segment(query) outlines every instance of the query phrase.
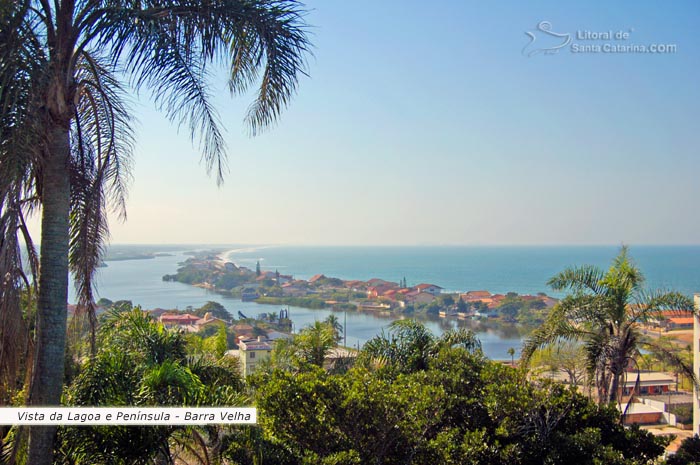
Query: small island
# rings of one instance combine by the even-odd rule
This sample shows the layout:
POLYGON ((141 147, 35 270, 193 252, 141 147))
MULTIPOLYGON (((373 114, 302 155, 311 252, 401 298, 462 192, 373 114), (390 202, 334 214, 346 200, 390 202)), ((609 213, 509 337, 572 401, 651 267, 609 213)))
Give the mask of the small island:
POLYGON ((503 294, 493 294, 485 290, 479 290, 456 293, 445 293, 443 288, 436 284, 424 283, 409 285, 405 277, 396 282, 375 278, 366 281, 341 279, 318 274, 307 280, 299 279, 274 271, 262 271, 259 262, 254 270, 222 260, 217 251, 196 252, 182 264, 176 273, 163 276, 163 281, 174 281, 201 287, 223 295, 239 298, 244 301, 254 301, 259 304, 286 305, 315 309, 329 308, 342 311, 365 311, 388 315, 422 315, 461 319, 484 319, 512 324, 537 325, 543 322, 549 309, 555 305, 558 300, 543 293, 532 295, 520 295, 514 292, 503 294))

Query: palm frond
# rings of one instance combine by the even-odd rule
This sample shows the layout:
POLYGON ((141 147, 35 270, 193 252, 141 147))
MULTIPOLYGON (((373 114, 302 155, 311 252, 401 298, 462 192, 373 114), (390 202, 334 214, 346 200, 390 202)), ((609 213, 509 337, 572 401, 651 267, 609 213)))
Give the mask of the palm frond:
POLYGON ((0 2, 0 342, 0 405, 8 401, 7 395, 22 386, 21 369, 29 348, 29 322, 22 310, 22 292, 30 293, 36 285, 37 269, 36 253, 24 219, 24 213, 31 205, 26 199, 32 197, 34 192, 32 161, 36 159, 36 146, 40 143, 35 131, 37 125, 33 93, 42 75, 41 67, 44 62, 42 53, 29 16, 29 3, 25 1, 15 2, 4 0, 0 2), (25 242, 32 282, 26 273, 21 240, 25 242))
POLYGON ((603 271, 596 267, 587 265, 573 268, 568 268, 550 279, 547 284, 554 289, 559 291, 569 289, 578 292, 583 292, 587 291, 597 295, 601 294, 604 288, 601 283, 605 275, 603 271))
POLYGON ((132 132, 121 86, 99 59, 83 51, 77 66, 78 87, 76 113, 74 121, 71 179, 71 229, 69 264, 75 280, 78 297, 76 317, 87 317, 90 328, 92 353, 94 353, 96 322, 93 293, 94 287, 94 276, 102 261, 109 233, 107 218, 107 212, 110 202, 117 213, 125 218, 125 201, 133 139, 132 132))
POLYGON ((0 215, 0 404, 5 404, 8 400, 8 394, 17 389, 21 380, 19 377, 21 365, 28 340, 28 324, 22 313, 21 302, 21 295, 22 289, 29 289, 30 284, 23 270, 20 245, 18 238, 19 221, 19 207, 3 205, 2 217, 0 215))
POLYGON ((692 358, 685 360, 679 355, 680 351, 678 347, 666 347, 649 338, 642 341, 640 345, 645 349, 651 353, 658 359, 672 366, 677 371, 690 379, 696 392, 700 387, 698 377, 693 368, 692 358))
POLYGON ((250 108, 246 120, 253 134, 274 122, 296 90, 299 76, 306 74, 305 56, 310 48, 299 3, 292 0, 249 0, 244 2, 231 0, 215 0, 204 3, 192 0, 166 1, 161 0, 139 1, 132 0, 118 5, 107 5, 80 17, 85 34, 80 49, 92 41, 100 49, 108 52, 116 62, 121 60, 127 73, 131 74, 135 89, 150 88, 158 106, 164 109, 168 117, 179 124, 188 124, 192 138, 199 141, 207 168, 216 173, 219 182, 225 170, 225 143, 220 129, 219 118, 211 103, 206 81, 209 64, 229 60, 230 77, 229 86, 232 93, 244 92, 261 75, 257 98, 250 108))
POLYGON ((574 324, 568 316, 569 309, 560 303, 551 310, 546 322, 532 333, 530 337, 525 340, 521 353, 521 360, 524 364, 528 364, 533 355, 536 350, 559 341, 573 341, 584 340, 589 333, 583 328, 574 324))
POLYGON ((661 319, 664 311, 671 311, 679 313, 690 312, 697 316, 697 311, 693 299, 681 293, 672 291, 670 292, 657 290, 649 292, 645 291, 640 291, 636 294, 635 303, 631 306, 630 310, 634 315, 637 321, 645 323, 653 319, 661 319))
POLYGON ((473 353, 481 352, 482 346, 481 341, 478 339, 473 331, 463 328, 451 329, 444 333, 438 341, 438 345, 444 345, 450 347, 459 346, 473 353))

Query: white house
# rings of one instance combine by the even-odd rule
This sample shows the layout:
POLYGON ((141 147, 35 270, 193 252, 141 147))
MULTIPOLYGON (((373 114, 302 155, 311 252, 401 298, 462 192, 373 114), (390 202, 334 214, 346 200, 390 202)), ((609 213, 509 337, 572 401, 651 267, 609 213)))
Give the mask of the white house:
POLYGON ((427 293, 436 296, 440 294, 442 289, 444 289, 436 285, 423 283, 416 286, 414 287, 421 292, 427 293))

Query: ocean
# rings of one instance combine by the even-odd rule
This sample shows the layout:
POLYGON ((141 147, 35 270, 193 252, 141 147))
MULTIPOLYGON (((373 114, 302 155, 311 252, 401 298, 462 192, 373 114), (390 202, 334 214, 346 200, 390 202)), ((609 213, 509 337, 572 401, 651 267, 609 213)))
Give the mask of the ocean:
MULTIPOLYGON (((616 246, 480 247, 319 247, 208 245, 128 245, 111 246, 110 253, 166 252, 171 255, 151 259, 107 261, 107 267, 100 269, 97 281, 98 295, 112 300, 126 299, 145 308, 196 308, 211 300, 221 303, 234 315, 239 311, 250 317, 280 308, 225 297, 207 290, 179 283, 161 281, 163 275, 173 273, 186 258, 186 251, 217 249, 223 251, 225 259, 254 270, 257 260, 263 269, 291 275, 298 279, 307 279, 316 274, 345 279, 361 279, 380 278, 396 282, 405 277, 409 285, 428 283, 439 285, 447 292, 485 289, 493 293, 516 292, 520 294, 547 293, 554 296, 561 296, 547 287, 546 282, 553 275, 569 266, 588 264, 607 268, 620 249, 616 246)), ((700 246, 634 246, 629 248, 631 256, 646 276, 648 289, 676 290, 690 295, 700 291, 700 246)), ((477 332, 487 356, 496 359, 508 359, 508 348, 519 349, 523 337, 514 329, 488 329, 471 322, 436 319, 424 322, 436 335, 458 325, 466 325, 477 332)), ((341 322, 347 321, 347 345, 359 346, 385 329, 392 318, 351 312, 337 315, 341 322)), ((290 315, 296 331, 315 321, 325 319, 332 311, 290 307, 290 315)), ((75 301, 74 292, 71 288, 70 301, 75 301)))

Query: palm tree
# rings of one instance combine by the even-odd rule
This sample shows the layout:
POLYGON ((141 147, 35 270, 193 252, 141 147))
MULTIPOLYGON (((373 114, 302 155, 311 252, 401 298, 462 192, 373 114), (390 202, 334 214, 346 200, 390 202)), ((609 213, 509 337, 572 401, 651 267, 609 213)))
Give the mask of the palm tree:
MULTIPOLYGON (((155 102, 172 121, 189 126, 193 138, 199 141, 207 168, 221 181, 225 168, 225 145, 210 98, 206 80, 211 65, 228 62, 231 94, 243 93, 260 77, 260 85, 255 103, 250 107, 246 121, 253 134, 275 121, 295 90, 300 74, 304 73, 308 45, 301 7, 295 0, 54 0, 0 0, 0 83, 0 120, 3 134, 0 155, 0 274, 13 278, 1 288, 3 318, 15 319, 9 328, 19 328, 18 311, 6 309, 16 302, 12 289, 29 283, 20 274, 18 236, 23 236, 33 256, 33 246, 24 222, 26 214, 40 205, 42 229, 38 279, 38 301, 35 362, 29 397, 31 405, 59 405, 62 382, 66 334, 68 271, 72 270, 79 293, 79 308, 94 322, 92 298, 93 276, 100 261, 108 231, 105 214, 110 206, 124 218, 124 199, 132 141, 130 115, 118 77, 124 76, 136 90, 149 89, 155 102)), ((55 428, 33 428, 30 432, 29 463, 50 464, 55 428)), ((1 342, 7 342, 10 331, 3 330, 1 342)))
POLYGON ((535 350, 561 340, 580 341, 584 342, 588 369, 594 380, 600 403, 620 401, 622 379, 628 366, 635 364, 641 349, 654 353, 680 369, 698 384, 692 369, 675 351, 661 346, 653 339, 643 336, 640 325, 661 317, 662 310, 695 311, 692 299, 675 292, 648 292, 643 289, 644 277, 628 256, 628 250, 624 245, 607 272, 592 266, 585 266, 567 269, 550 279, 549 285, 557 291, 569 290, 573 292, 559 302, 551 311, 544 325, 537 329, 524 344, 522 356, 524 362, 529 361, 535 350))
POLYGON ((331 314, 323 321, 333 329, 335 336, 336 341, 339 342, 344 338, 342 336, 343 332, 343 325, 339 321, 338 316, 331 314))
POLYGON ((367 364, 372 363, 387 366, 401 373, 409 373, 427 369, 431 360, 437 356, 442 349, 459 346, 473 353, 481 353, 481 344, 472 331, 463 328, 447 331, 438 338, 423 324, 411 319, 393 321, 389 326, 388 334, 383 333, 366 342, 360 355, 360 362, 367 364))
POLYGON ((511 366, 514 366, 514 362, 515 348, 511 347, 507 350, 507 352, 511 357, 511 366))
POLYGON ((332 348, 337 346, 335 331, 329 324, 316 321, 314 324, 302 329, 300 333, 296 336, 294 341, 297 348, 298 357, 303 361, 317 366, 322 367, 327 354, 332 348))

